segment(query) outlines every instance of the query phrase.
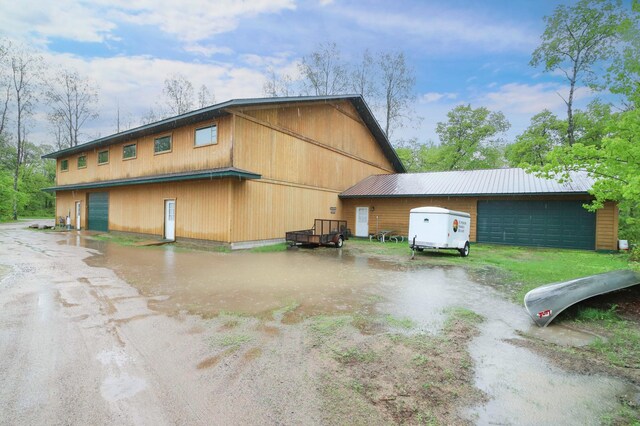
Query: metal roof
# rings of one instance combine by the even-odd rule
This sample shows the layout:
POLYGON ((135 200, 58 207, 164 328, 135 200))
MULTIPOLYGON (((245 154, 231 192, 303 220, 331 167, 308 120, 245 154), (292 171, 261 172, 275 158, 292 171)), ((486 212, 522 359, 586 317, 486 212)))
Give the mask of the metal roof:
POLYGON ((262 175, 231 167, 229 168, 223 168, 184 172, 159 175, 101 181, 66 185, 44 188, 43 191, 52 192, 56 191, 75 190, 103 188, 132 185, 148 184, 192 180, 215 179, 229 177, 235 177, 247 179, 259 179, 262 175))
POLYGON ((281 105, 279 104, 306 102, 310 103, 319 102, 329 103, 333 101, 348 100, 356 109, 396 171, 402 173, 406 171, 379 124, 361 95, 332 95, 330 96, 309 96, 287 97, 259 98, 235 99, 193 111, 98 139, 73 147, 46 154, 41 158, 50 158, 54 159, 71 155, 93 149, 100 148, 154 134, 168 131, 176 128, 229 114, 227 108, 266 105, 281 105))
POLYGON ((556 180, 537 177, 519 168, 475 170, 401 174, 373 175, 362 181, 340 194, 340 198, 399 197, 440 196, 518 195, 553 194, 586 194, 591 188, 594 180, 585 173, 575 172, 571 173, 569 181, 562 183, 556 180))

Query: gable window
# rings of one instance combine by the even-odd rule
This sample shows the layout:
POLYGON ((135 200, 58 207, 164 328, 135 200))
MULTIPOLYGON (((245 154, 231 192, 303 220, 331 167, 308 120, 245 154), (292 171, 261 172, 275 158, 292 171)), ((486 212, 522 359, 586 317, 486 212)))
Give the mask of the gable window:
POLYGON ((217 144, 217 125, 212 125, 207 127, 196 129, 195 134, 195 147, 216 144, 217 144))
POLYGON ((99 151, 98 154, 98 165, 107 164, 109 161, 109 151, 107 150, 103 150, 105 151, 99 151))
POLYGON ((87 160, 86 155, 82 155, 78 157, 77 162, 77 168, 86 168, 87 166, 87 160))
POLYGON ((62 160, 61 159, 60 165, 61 171, 68 171, 68 160, 66 159, 62 160))
POLYGON ((154 140, 154 154, 169 152, 171 151, 172 142, 171 137, 170 135, 166 136, 160 137, 154 140))
POLYGON ((137 146, 138 145, 134 144, 123 145, 123 159, 132 159, 136 158, 137 154, 137 146))

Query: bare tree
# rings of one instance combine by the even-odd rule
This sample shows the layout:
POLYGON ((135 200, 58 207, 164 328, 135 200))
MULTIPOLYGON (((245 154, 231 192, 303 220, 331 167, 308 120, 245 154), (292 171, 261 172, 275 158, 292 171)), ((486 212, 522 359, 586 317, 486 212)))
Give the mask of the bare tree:
POLYGON ((81 134, 81 130, 87 121, 98 117, 97 107, 98 97, 97 90, 94 84, 89 80, 80 76, 76 71, 62 70, 47 80, 45 97, 51 110, 47 117, 57 131, 58 126, 64 131, 62 138, 64 147, 73 147, 78 145, 81 134))
POLYGON ((203 108, 215 104, 216 102, 215 94, 210 91, 206 85, 202 84, 198 92, 198 104, 199 108, 203 108))
POLYGON ((287 97, 293 95, 293 80, 291 76, 287 74, 280 74, 279 76, 271 66, 268 70, 269 78, 263 85, 263 92, 265 96, 272 97, 287 97))
POLYGON ((415 83, 414 71, 406 64, 405 57, 403 52, 396 52, 394 53, 383 53, 379 55, 378 62, 381 72, 381 82, 383 99, 384 117, 385 118, 384 129, 387 138, 390 138, 390 134, 394 128, 402 127, 403 121, 409 115, 411 104, 415 97, 414 91, 415 83))
POLYGON ((10 68, 8 61, 8 55, 11 45, 9 41, 2 40, 0 43, 0 93, 2 97, 1 100, 2 104, 0 107, 0 137, 4 135, 8 117, 9 105, 11 99, 12 89, 9 70, 10 68))
POLYGON ((186 79, 186 77, 181 74, 175 74, 166 79, 165 78, 163 93, 167 101, 170 115, 179 115, 187 112, 193 110, 194 102, 194 91, 192 83, 186 79))
POLYGON ((142 125, 146 125, 152 123, 153 123, 162 119, 154 109, 150 107, 148 112, 141 118, 141 123, 142 125))
POLYGON ((319 46, 317 50, 313 52, 308 56, 303 57, 302 61, 299 65, 299 70, 303 79, 302 81, 304 89, 307 94, 323 95, 331 95, 344 94, 348 88, 348 69, 342 59, 340 51, 335 43, 326 43, 319 46))
POLYGON ((353 93, 359 94, 371 104, 375 103, 376 99, 380 93, 377 81, 379 77, 379 71, 373 57, 368 49, 363 52, 361 62, 355 65, 351 73, 351 80, 350 82, 353 93))
MULTIPOLYGON (((33 113, 34 104, 37 100, 36 95, 36 91, 38 88, 38 81, 42 72, 42 58, 28 51, 24 47, 16 46, 10 49, 8 55, 11 75, 10 76, 13 95, 15 100, 16 114, 16 159, 15 163, 13 188, 17 193, 18 187, 18 181, 21 166, 24 160, 28 120, 33 113)), ((14 198, 13 205, 13 219, 17 221, 17 199, 14 198)))

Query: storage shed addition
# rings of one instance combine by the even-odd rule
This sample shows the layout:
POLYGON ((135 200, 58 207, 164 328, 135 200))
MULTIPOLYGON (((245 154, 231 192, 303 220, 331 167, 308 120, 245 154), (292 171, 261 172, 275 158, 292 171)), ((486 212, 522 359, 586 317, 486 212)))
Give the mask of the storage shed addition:
POLYGON ((607 250, 617 250, 618 209, 615 203, 609 202, 593 214, 582 207, 593 199, 588 192, 594 182, 587 175, 574 172, 570 181, 562 183, 537 177, 517 168, 506 169, 399 174, 371 176, 340 194, 345 219, 373 233, 381 229, 391 229, 406 235, 408 231, 409 210, 422 206, 435 206, 471 213, 471 241, 489 243, 549 247, 607 250), (367 223, 361 223, 366 216, 367 223))

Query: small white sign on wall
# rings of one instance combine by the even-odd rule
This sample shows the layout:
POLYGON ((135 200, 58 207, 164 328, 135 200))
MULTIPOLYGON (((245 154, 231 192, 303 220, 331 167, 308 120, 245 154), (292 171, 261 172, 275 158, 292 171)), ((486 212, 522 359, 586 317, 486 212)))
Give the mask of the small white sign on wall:
POLYGON ((337 210, 337 207, 330 207, 330 214, 336 214, 337 210))

